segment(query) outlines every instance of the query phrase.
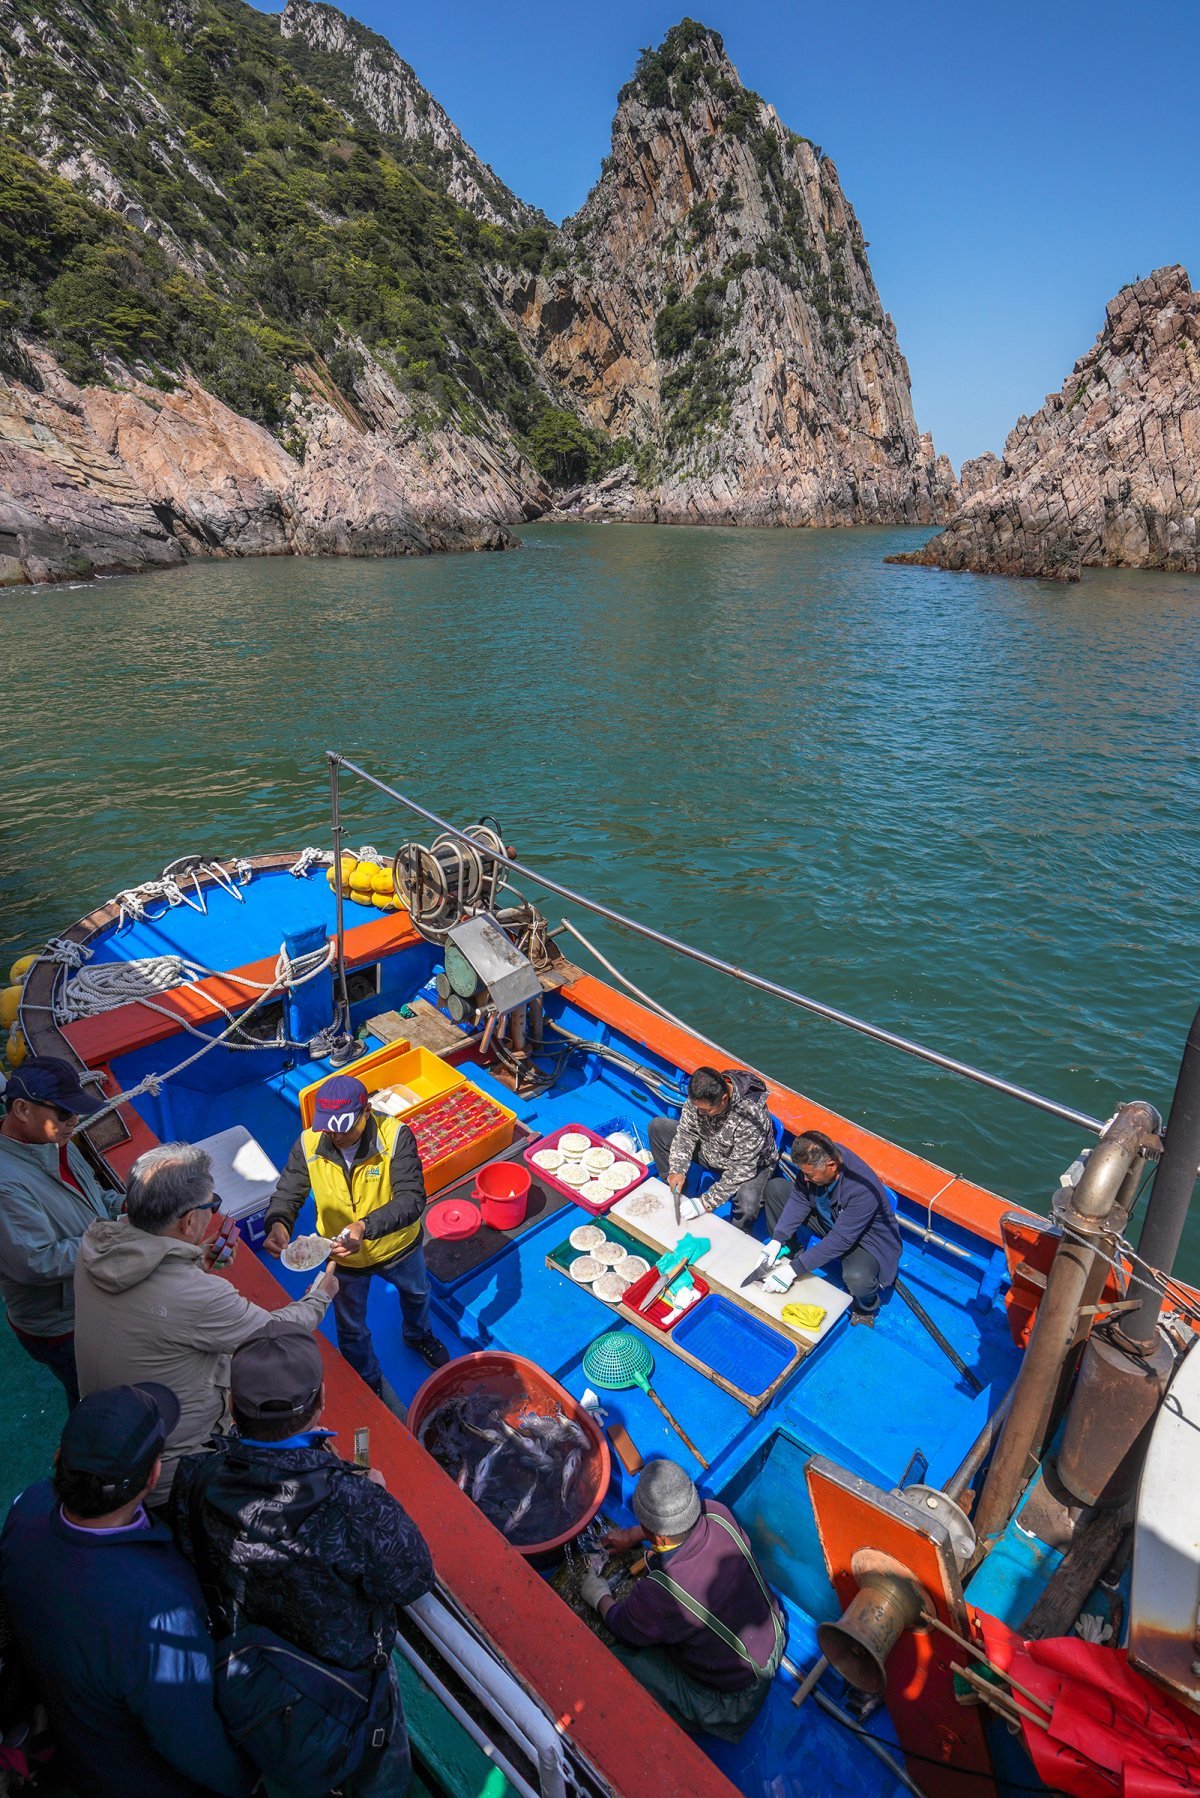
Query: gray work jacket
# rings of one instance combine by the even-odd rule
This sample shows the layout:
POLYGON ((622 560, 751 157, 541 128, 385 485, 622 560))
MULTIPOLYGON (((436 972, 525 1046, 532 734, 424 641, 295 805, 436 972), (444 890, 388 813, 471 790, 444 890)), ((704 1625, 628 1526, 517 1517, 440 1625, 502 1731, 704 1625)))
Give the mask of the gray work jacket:
POLYGON ((50 1337, 68 1334, 74 1327, 73 1277, 78 1246, 84 1231, 94 1222, 117 1215, 124 1200, 121 1192, 104 1190, 78 1147, 68 1145, 67 1165, 82 1191, 76 1191, 60 1177, 58 1146, 49 1144, 29 1145, 0 1134, 0 1289, 11 1324, 28 1335, 50 1337))

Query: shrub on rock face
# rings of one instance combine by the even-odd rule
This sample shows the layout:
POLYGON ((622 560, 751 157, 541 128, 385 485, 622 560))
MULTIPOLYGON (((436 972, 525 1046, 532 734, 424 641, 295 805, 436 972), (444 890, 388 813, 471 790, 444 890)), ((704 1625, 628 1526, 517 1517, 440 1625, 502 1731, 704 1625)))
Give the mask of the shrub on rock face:
POLYGON ((530 455, 535 467, 553 485, 564 487, 583 484, 596 471, 600 458, 596 437, 572 414, 556 408, 546 408, 529 433, 530 455))

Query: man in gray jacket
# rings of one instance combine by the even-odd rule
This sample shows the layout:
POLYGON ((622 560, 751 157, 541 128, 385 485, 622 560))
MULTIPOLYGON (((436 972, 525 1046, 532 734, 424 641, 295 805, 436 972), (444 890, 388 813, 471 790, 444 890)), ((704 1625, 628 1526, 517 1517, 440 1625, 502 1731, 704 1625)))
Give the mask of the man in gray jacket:
POLYGON ((212 1245, 203 1245, 220 1200, 214 1197, 210 1160, 204 1151, 185 1143, 170 1143, 146 1152, 134 1164, 127 1187, 125 1217, 90 1225, 80 1246, 75 1278, 76 1352, 81 1393, 147 1381, 166 1385, 180 1401, 180 1417, 167 1439, 152 1503, 165 1503, 179 1458, 209 1448, 213 1435, 227 1428, 230 1356, 251 1338, 296 1328, 315 1332, 338 1285, 332 1272, 322 1272, 303 1297, 270 1312, 250 1302, 214 1269, 212 1245))
POLYGON ((79 1241, 90 1224, 118 1213, 122 1202, 121 1192, 104 1190, 72 1136, 80 1118, 99 1110, 104 1100, 83 1087, 72 1064, 55 1057, 32 1058, 9 1076, 4 1092, 5 1115, 0 1120, 0 1288, 10 1325, 27 1354, 52 1372, 64 1388, 70 1410, 80 1402, 75 1365, 73 1276, 79 1241))

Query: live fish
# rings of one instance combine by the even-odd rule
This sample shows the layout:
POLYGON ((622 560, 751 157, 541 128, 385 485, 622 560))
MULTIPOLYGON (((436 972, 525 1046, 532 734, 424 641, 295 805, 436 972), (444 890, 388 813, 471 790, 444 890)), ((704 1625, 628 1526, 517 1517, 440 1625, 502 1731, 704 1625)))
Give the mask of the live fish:
POLYGON ((471 1488, 471 1495, 473 1500, 478 1501, 491 1471, 492 1466, 500 1453, 501 1445, 498 1443, 483 1456, 476 1469, 471 1488))
POLYGON ((582 1452, 575 1448, 566 1458, 563 1467, 560 1495, 563 1503, 565 1504, 578 1473, 582 1462, 582 1452))
POLYGON ((557 1412, 557 1419, 563 1433, 581 1450, 588 1448, 588 1437, 579 1425, 572 1420, 566 1417, 560 1407, 557 1412))
POLYGON ((536 1477, 512 1514, 509 1521, 504 1526, 504 1533, 509 1534, 514 1530, 528 1511, 532 1503, 538 1484, 536 1477))

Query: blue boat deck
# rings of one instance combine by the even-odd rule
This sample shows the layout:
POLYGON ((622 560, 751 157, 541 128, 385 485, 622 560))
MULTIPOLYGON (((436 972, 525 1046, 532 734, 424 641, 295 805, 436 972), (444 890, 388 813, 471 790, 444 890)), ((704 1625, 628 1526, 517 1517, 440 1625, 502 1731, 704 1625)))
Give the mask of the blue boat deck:
MULTIPOLYGON (((638 1390, 602 1395, 609 1413, 623 1422, 644 1457, 670 1456, 688 1468, 703 1491, 734 1506, 789 1612, 789 1663, 803 1673, 817 1657, 816 1624, 837 1614, 809 1504, 803 1467, 813 1454, 825 1454, 886 1489, 917 1479, 937 1486, 952 1474, 1015 1374, 1019 1358, 996 1298, 1000 1275, 991 1244, 939 1222, 961 1253, 906 1236, 901 1275, 984 1387, 975 1395, 894 1291, 887 1297, 874 1330, 852 1328, 843 1316, 756 1418, 728 1392, 653 1341, 655 1387, 712 1464, 702 1470, 647 1396, 638 1390)), ((503 1246, 490 1261, 446 1287, 433 1282, 434 1325, 454 1354, 495 1347, 530 1356, 579 1397, 586 1387, 581 1360, 590 1341, 617 1322, 610 1308, 545 1265, 547 1255, 586 1214, 569 1204, 503 1246)), ((235 1053, 219 1049, 137 1107, 159 1137, 197 1139, 240 1123, 281 1167, 299 1128, 298 1092, 328 1071, 327 1063, 289 1062, 284 1052, 235 1053)), ((795 1675, 784 1673, 754 1727, 737 1747, 705 1740, 713 1757, 740 1790, 783 1798, 854 1792, 900 1793, 901 1783, 847 1731, 811 1703, 798 1713, 790 1704, 795 1675)), ((254 883, 259 904, 240 908, 229 895, 212 895, 209 919, 175 909, 159 924, 135 924, 101 952, 124 957, 184 951, 212 966, 216 939, 226 968, 270 952, 259 896, 263 888, 279 888, 272 930, 332 919, 333 898, 323 879, 290 880, 285 874, 254 883)), ((604 1132, 631 1121, 645 1143, 649 1121, 662 1108, 636 1076, 591 1052, 571 1058, 559 1083, 537 1099, 518 1099, 476 1062, 462 1064, 470 1080, 511 1108, 537 1134, 573 1121, 604 1132)), ((395 1391, 407 1402, 429 1370, 402 1342, 397 1294, 375 1281, 368 1317, 381 1363, 395 1391)), ((411 999, 430 979, 437 952, 423 946, 383 965, 380 993, 355 1007, 354 1023, 411 999)), ((614 1047, 673 1084, 681 1075, 672 1067, 559 997, 548 1013, 579 1036, 614 1047)), ((1019 1555, 997 1559, 988 1608, 1007 1615, 1031 1574, 1019 1555)), ((176 1059, 160 1045, 124 1058, 113 1070, 125 1087, 176 1059)), ((615 1458, 606 1512, 628 1522, 632 1479, 615 1458)), ((885 1710, 871 1716, 869 1730, 883 1743, 895 1743, 885 1710)), ((271 1261, 272 1272, 293 1293, 308 1282, 271 1261)), ((901 1197, 901 1208, 922 1226, 926 1216, 901 1197)), ((311 1198, 296 1228, 313 1227, 311 1198)), ((840 1683, 829 1674, 826 1689, 837 1695, 840 1683)))

